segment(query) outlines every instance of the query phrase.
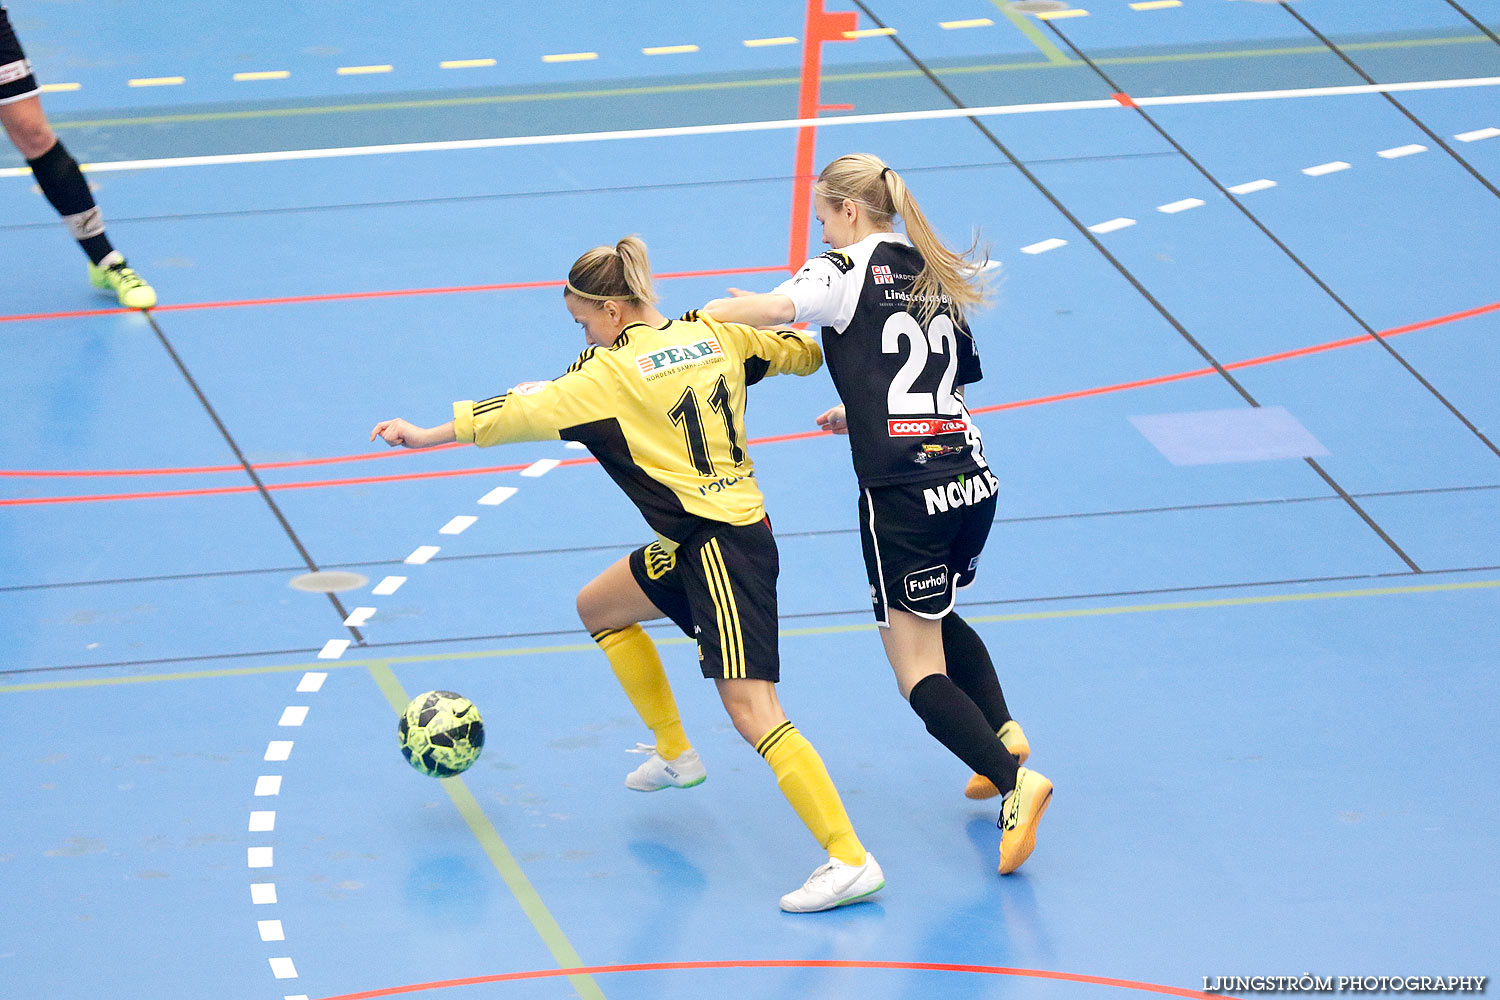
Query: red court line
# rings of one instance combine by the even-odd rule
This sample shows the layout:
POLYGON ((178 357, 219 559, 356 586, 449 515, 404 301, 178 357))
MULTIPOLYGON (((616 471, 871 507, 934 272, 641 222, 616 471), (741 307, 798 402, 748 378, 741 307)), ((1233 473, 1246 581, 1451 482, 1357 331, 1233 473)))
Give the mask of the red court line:
MULTIPOLYGON (((974 415, 1024 408, 1126 391, 1214 375, 1214 368, 1202 368, 1160 376, 977 408, 970 411, 974 415)), ((0 499, 0 507, 87 502, 98 502, 243 493, 253 491, 253 485, 218 488, 92 495, 0 499)), ((527 464, 490 467, 266 485, 267 491, 273 491, 420 480, 516 471, 526 468, 527 464)), ((1370 337, 1362 335, 1225 364, 1224 369, 1235 370, 1269 364, 1368 343, 1370 337)), ((1375 336, 1384 339, 1470 318, 1500 310, 1500 301, 1487 305, 1378 332, 1375 336)), ((753 439, 747 443, 756 446, 825 436, 827 432, 815 430, 753 439)), ((593 458, 579 458, 561 461, 562 466, 592 464, 593 458)), ((307 460, 313 463, 328 461, 357 461, 370 455, 359 455, 331 460, 307 460)))
POLYGON ((1136 981, 1055 971, 952 963, 842 960, 731 960, 720 961, 641 963, 527 971, 438 981, 330 996, 320 1000, 363 1000, 470 985, 628 972, 695 971, 722 969, 852 969, 902 971, 949 972, 1041 979, 1106 986, 1200 1000, 1237 1000, 1225 994, 1210 994, 1188 989, 1136 981))
MULTIPOLYGON (((251 307, 451 294, 563 287, 565 281, 552 280, 475 285, 324 294, 286 297, 171 304, 154 307, 152 312, 200 311, 210 309, 251 307)), ((787 271, 783 265, 661 273, 654 276, 657 280, 705 277, 714 277, 787 271)), ((14 322, 129 314, 138 310, 116 308, 106 309, 0 316, 0 322, 14 322)))

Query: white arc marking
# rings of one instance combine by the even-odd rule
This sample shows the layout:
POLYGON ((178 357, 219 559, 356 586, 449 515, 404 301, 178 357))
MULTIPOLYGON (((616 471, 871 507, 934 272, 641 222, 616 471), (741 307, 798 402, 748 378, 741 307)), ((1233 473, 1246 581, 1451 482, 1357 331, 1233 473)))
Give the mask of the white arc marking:
POLYGON ((372 589, 372 594, 376 596, 388 596, 394 594, 406 581, 408 577, 400 576, 386 576, 383 580, 372 589))
POLYGON ((1251 193, 1271 188, 1277 186, 1277 182, 1264 178, 1228 187, 1228 191, 1235 194, 1242 194, 1251 193))
POLYGON ((1030 255, 1037 255, 1066 245, 1068 241, 1058 238, 1052 238, 1020 248, 1022 253, 1030 255))
POLYGON ((258 905, 277 904, 277 895, 275 883, 251 883, 251 889, 252 903, 258 905))
POLYGON ((1158 206, 1157 210, 1166 214, 1174 214, 1194 208, 1203 206, 1206 203, 1200 199, 1194 198, 1188 198, 1158 206))
POLYGON ((1308 176, 1320 176, 1352 168, 1350 163, 1342 161, 1332 161, 1302 169, 1302 173, 1308 176))
POLYGON ((291 958, 287 957, 276 957, 268 960, 275 979, 286 979, 297 978, 297 973, 291 958))
POLYGON ((270 832, 274 830, 276 812, 272 811, 251 811, 249 821, 248 832, 270 832))
POLYGON ((289 740, 281 741, 269 741, 264 757, 264 761, 287 761, 294 743, 289 740))
POLYGON ((1121 217, 1087 227, 1090 231, 1097 234, 1105 234, 1135 225, 1137 220, 1121 217))
POLYGON ((516 494, 518 490, 513 487, 502 486, 491 490, 477 501, 479 505, 497 506, 516 494))
POLYGON ((318 659, 339 659, 351 644, 351 640, 345 639, 328 640, 317 655, 318 659))
POLYGON ((425 564, 442 549, 438 546, 425 545, 420 546, 405 558, 404 562, 408 564, 417 565, 425 564))
MULTIPOLYGON (((328 675, 323 672, 306 672, 295 690, 300 693, 316 693, 320 690, 328 675)), ((369 610, 372 614, 374 609, 361 609, 356 610, 369 610)))
POLYGON ((281 921, 277 919, 257 921, 258 928, 261 940, 269 942, 274 941, 285 941, 285 936, 281 921))
MULTIPOLYGON (((343 623, 346 627, 361 627, 367 624, 369 618, 375 614, 377 609, 373 607, 356 607, 346 618, 343 623)), ((299 686, 299 691, 302 690, 299 686)))
POLYGON ((1466 142, 1471 142, 1491 138, 1500 137, 1500 128, 1490 127, 1457 134, 1453 137, 1461 141, 1466 142))
POLYGON ((278 775, 264 775, 258 777, 255 786, 254 795, 258 797, 275 796, 279 794, 282 778, 278 775))
POLYGON ((469 515, 460 515, 452 518, 439 530, 439 534, 448 535, 457 535, 462 533, 478 521, 477 516, 469 515))
POLYGON ((284 727, 297 727, 303 725, 309 710, 308 706, 288 706, 284 710, 278 724, 284 727))
POLYGON ((268 868, 273 867, 273 848, 269 846, 249 847, 247 853, 248 867, 253 869, 258 868, 268 868))
POLYGON ((524 477, 534 478, 539 477, 544 475, 561 464, 560 460, 552 459, 540 459, 521 471, 520 475, 524 477))
POLYGON ((1402 146, 1379 151, 1378 150, 1377 155, 1386 159, 1392 159, 1404 157, 1420 153, 1427 151, 1427 147, 1419 144, 1409 144, 1402 146))

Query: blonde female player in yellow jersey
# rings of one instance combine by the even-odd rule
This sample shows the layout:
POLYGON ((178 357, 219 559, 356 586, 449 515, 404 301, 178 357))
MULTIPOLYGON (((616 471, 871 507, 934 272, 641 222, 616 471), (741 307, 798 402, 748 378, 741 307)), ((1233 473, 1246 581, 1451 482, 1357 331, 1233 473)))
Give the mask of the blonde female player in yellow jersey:
POLYGON ((977 633, 954 612, 956 590, 972 582, 994 517, 999 482, 985 459, 981 437, 964 404, 964 387, 982 378, 979 356, 965 314, 985 301, 978 268, 939 240, 900 175, 871 154, 849 154, 828 163, 814 188, 814 207, 831 250, 808 261, 798 273, 768 294, 743 293, 708 303, 702 313, 718 320, 764 326, 795 322, 821 325, 828 369, 842 402, 817 418, 821 427, 848 436, 858 485, 861 535, 876 620, 901 693, 934 737, 975 771, 965 792, 972 799, 1003 794, 999 872, 1006 875, 1020 866, 1033 851, 1037 826, 1053 795, 1049 779, 1023 766, 1030 751, 1025 735, 1011 717, 989 655, 977 633), (892 230, 896 215, 905 222, 906 236, 892 230))
POLYGON ((580 256, 569 272, 563 302, 591 345, 561 377, 545 382, 525 382, 490 400, 454 402, 452 422, 424 429, 400 419, 381 421, 371 432, 391 445, 419 448, 460 440, 486 446, 515 441, 563 439, 582 442, 643 514, 658 539, 616 562, 583 588, 576 601, 580 618, 606 655, 623 689, 657 741, 651 757, 626 778, 627 787, 640 791, 693 787, 707 772, 685 734, 657 649, 638 623, 669 616, 697 644, 702 673, 714 681, 734 726, 771 766, 781 791, 830 857, 797 889, 780 898, 783 911, 821 911, 866 898, 885 885, 881 868, 858 840, 828 772, 813 747, 786 718, 775 692, 779 671, 776 589, 779 556, 747 452, 743 420, 746 386, 769 374, 811 375, 823 362, 816 340, 799 332, 766 330, 692 315, 669 321, 655 306, 646 246, 633 236, 612 247, 597 247, 580 256))

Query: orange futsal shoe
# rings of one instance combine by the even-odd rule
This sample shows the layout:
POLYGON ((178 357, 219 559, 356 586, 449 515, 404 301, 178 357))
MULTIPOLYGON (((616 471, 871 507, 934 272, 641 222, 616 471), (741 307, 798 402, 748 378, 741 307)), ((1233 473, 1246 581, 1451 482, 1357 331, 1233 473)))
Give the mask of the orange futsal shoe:
MULTIPOLYGON (((996 734, 1009 752, 1016 757, 1018 764, 1024 765, 1029 757, 1030 749, 1027 739, 1019 724, 1012 720, 1004 724, 996 734)), ((992 798, 998 794, 998 789, 989 779, 976 773, 970 779, 964 791, 965 796, 970 799, 979 800, 992 798)))
POLYGON ((1034 850, 1037 827, 1050 802, 1053 790, 1052 782, 1039 773, 1023 767, 1018 770, 1016 789, 1004 799, 999 821, 1002 837, 999 851, 1000 855, 999 874, 1009 874, 1019 868, 1034 850))

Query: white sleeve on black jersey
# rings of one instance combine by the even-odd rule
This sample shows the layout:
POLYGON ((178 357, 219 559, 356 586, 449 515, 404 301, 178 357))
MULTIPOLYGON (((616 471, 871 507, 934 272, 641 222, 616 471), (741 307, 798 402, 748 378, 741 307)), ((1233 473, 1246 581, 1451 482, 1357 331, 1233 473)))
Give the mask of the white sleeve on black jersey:
POLYGON ((794 276, 773 289, 773 293, 787 296, 794 303, 795 315, 793 322, 808 323, 831 328, 842 334, 853 318, 864 276, 864 269, 840 251, 831 251, 808 260, 794 276))

